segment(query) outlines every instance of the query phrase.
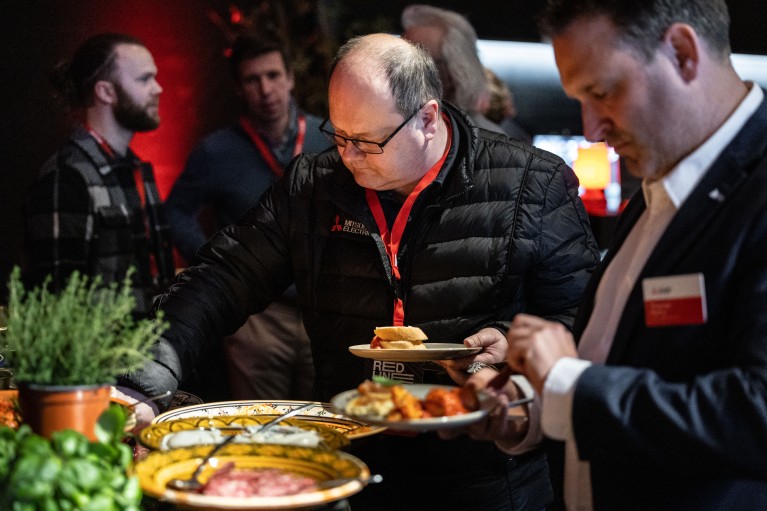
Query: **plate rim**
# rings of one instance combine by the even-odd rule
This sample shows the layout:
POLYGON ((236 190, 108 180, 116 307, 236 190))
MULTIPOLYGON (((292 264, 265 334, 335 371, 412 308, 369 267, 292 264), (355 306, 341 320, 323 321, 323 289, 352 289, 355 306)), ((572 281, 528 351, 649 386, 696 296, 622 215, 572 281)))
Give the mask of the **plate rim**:
POLYGON ((427 350, 389 349, 370 349, 369 344, 363 344, 353 345, 348 347, 349 352, 358 357, 379 360, 410 362, 424 362, 457 358, 474 355, 482 351, 483 347, 467 347, 457 343, 423 343, 427 346, 427 350), (451 347, 429 348, 428 345, 450 346, 451 347))
MULTIPOLYGON (((382 432, 387 428, 343 414, 339 414, 329 402, 275 399, 265 400, 245 400, 236 400, 214 401, 184 406, 165 411, 152 419, 151 424, 173 420, 172 416, 199 410, 201 414, 196 417, 208 417, 211 413, 203 414, 204 409, 215 408, 253 406, 258 404, 273 405, 288 405, 294 407, 302 406, 308 403, 313 403, 327 413, 327 415, 311 415, 301 414, 294 417, 298 419, 311 420, 324 417, 330 419, 348 422, 353 428, 344 433, 350 441, 374 435, 382 432), (362 428, 364 431, 357 433, 353 432, 362 428)), ((213 416, 227 415, 218 413, 213 416)), ((188 417, 174 417, 177 418, 190 418, 188 417)))

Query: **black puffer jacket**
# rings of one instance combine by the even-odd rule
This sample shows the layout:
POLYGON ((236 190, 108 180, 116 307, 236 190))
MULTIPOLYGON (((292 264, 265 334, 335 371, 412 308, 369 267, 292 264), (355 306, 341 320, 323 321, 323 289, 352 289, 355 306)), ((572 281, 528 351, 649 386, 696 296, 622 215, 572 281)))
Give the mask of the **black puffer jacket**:
MULTIPOLYGON (((401 296, 404 302, 405 324, 420 326, 434 341, 458 343, 481 328, 511 320, 516 313, 525 311, 571 325, 585 283, 598 262, 598 253, 577 189, 576 177, 560 158, 478 128, 463 114, 447 105, 445 109, 452 122, 453 143, 446 161, 435 182, 422 192, 415 204, 400 247, 401 296)), ((161 306, 172 325, 157 361, 136 383, 149 395, 183 378, 204 343, 235 331, 250 313, 261 310, 295 280, 317 368, 317 398, 324 400, 341 391, 353 388, 363 380, 363 360, 348 353, 348 346, 369 342, 374 326, 391 324, 395 292, 389 261, 364 194, 334 148, 318 155, 299 155, 281 181, 236 226, 226 227, 198 252, 203 264, 183 272, 174 286, 161 298, 161 306)))

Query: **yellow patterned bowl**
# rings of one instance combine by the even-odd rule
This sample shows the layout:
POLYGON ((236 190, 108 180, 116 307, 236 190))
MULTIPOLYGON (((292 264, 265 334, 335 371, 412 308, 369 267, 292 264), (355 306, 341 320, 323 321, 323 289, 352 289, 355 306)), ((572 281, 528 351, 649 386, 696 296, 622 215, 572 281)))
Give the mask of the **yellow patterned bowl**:
POLYGON ((368 467, 358 458, 341 451, 271 444, 228 444, 211 460, 199 478, 204 482, 219 468, 229 462, 234 462, 236 469, 278 469, 313 478, 318 481, 350 477, 349 481, 330 489, 284 496, 256 497, 223 497, 176 491, 166 488, 167 481, 176 478, 189 478, 212 446, 199 446, 161 451, 153 451, 135 464, 134 470, 146 495, 181 507, 198 510, 243 510, 294 509, 321 505, 343 499, 362 490, 370 475, 368 467))

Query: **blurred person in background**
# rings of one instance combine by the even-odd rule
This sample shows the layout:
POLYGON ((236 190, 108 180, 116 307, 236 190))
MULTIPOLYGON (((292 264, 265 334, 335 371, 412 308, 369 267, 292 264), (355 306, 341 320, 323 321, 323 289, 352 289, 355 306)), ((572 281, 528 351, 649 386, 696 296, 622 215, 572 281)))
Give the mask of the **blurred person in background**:
POLYGON ((491 121, 484 115, 489 103, 490 93, 484 67, 478 55, 476 32, 468 20, 456 12, 428 5, 416 4, 405 8, 401 15, 401 21, 404 31, 403 36, 407 39, 423 46, 430 54, 436 63, 444 89, 444 99, 467 112, 478 127, 501 133, 505 132, 498 124, 491 121))
MULTIPOLYGON (((303 152, 318 152, 329 147, 329 143, 319 130, 320 119, 301 111, 292 96, 294 77, 286 45, 266 35, 243 35, 234 41, 229 59, 230 69, 242 107, 242 115, 236 124, 220 129, 204 137, 191 153, 183 171, 170 192, 166 205, 173 239, 181 254, 189 263, 194 263, 196 251, 208 239, 199 215, 209 207, 215 215, 215 230, 234 224, 282 175, 284 169, 295 156, 303 152)), ((217 345, 184 388, 207 399, 311 399, 314 371, 309 342, 297 304, 295 287, 291 286, 262 313, 252 315, 236 333, 223 339, 223 353, 217 345), (213 383, 211 376, 214 363, 226 374, 213 383)))
POLYGON ((486 117, 500 126, 503 130, 510 138, 523 141, 529 144, 532 143, 532 137, 516 122, 515 118, 517 114, 516 106, 513 95, 508 85, 502 80, 489 68, 485 68, 486 76, 490 93, 488 106, 485 112, 486 117))
POLYGON ((92 277, 100 276, 105 284, 122 281, 130 267, 137 268, 132 277, 138 317, 146 315, 151 307, 153 297, 166 288, 174 274, 171 244, 151 164, 141 161, 129 146, 135 133, 156 130, 160 124, 159 99, 162 89, 157 80, 157 69, 151 54, 141 41, 130 35, 107 33, 94 36, 84 42, 69 61, 62 62, 51 74, 51 80, 66 103, 81 120, 63 147, 47 161, 28 192, 25 207, 25 230, 27 277, 31 285, 40 285, 49 275, 54 289, 63 287, 74 270, 92 277))

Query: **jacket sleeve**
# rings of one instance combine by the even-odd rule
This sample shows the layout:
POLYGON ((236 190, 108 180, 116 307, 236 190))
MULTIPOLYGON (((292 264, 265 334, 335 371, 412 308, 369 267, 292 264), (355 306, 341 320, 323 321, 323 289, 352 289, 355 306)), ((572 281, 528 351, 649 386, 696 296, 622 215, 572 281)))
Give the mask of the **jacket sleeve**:
POLYGON ((599 263, 599 252, 582 202, 578 195, 578 181, 573 171, 564 163, 560 163, 550 172, 532 172, 535 185, 544 189, 543 203, 538 216, 539 224, 536 262, 525 277, 526 312, 559 322, 571 328, 586 285, 592 273, 599 263))
POLYGON ((261 311, 286 290, 294 280, 285 226, 277 218, 289 218, 289 212, 283 211, 289 202, 290 179, 286 178, 276 184, 262 199, 259 204, 246 213, 237 224, 222 229, 200 248, 196 265, 185 269, 165 293, 158 298, 154 308, 161 310, 170 326, 154 351, 154 360, 123 378, 121 384, 146 392, 158 393, 182 383, 212 343, 219 343, 222 338, 235 332, 246 320, 248 316, 261 311))

